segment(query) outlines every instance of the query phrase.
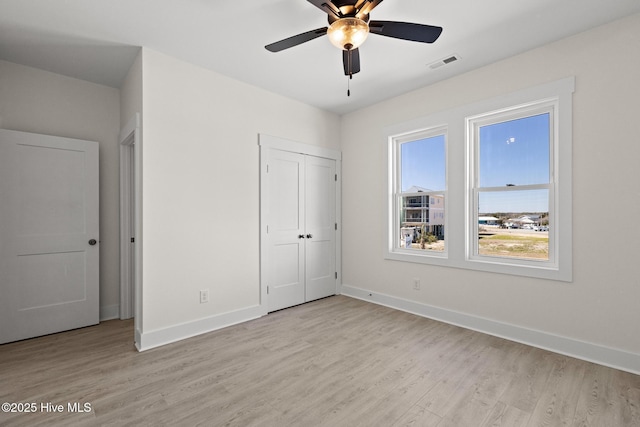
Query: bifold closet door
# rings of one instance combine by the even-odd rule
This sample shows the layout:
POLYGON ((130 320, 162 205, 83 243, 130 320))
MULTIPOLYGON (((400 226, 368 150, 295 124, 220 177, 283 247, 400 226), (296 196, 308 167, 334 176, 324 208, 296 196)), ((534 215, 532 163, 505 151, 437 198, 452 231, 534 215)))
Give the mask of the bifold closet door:
POLYGON ((267 272, 268 312, 270 312, 334 294, 336 293, 336 249, 335 198, 336 192, 335 161, 322 158, 277 150, 269 150, 266 175, 267 183, 267 192, 266 196, 268 253, 265 260, 267 272))

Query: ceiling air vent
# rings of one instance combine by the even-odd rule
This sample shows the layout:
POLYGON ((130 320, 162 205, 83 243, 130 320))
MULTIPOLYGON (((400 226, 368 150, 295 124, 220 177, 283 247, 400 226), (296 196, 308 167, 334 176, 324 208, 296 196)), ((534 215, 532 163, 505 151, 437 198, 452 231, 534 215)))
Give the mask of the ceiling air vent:
POLYGON ((435 69, 445 65, 449 64, 458 60, 459 56, 458 55, 454 54, 434 62, 428 65, 429 69, 435 69))

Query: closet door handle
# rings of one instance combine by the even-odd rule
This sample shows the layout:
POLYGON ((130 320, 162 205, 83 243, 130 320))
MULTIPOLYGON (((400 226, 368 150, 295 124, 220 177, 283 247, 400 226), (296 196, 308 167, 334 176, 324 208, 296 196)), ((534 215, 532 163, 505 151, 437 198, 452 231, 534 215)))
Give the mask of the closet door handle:
POLYGON ((312 237, 312 235, 311 234, 307 234, 306 237, 306 238, 311 239, 312 237))
POLYGON ((301 234, 299 235, 298 236, 299 239, 303 239, 305 236, 301 234))

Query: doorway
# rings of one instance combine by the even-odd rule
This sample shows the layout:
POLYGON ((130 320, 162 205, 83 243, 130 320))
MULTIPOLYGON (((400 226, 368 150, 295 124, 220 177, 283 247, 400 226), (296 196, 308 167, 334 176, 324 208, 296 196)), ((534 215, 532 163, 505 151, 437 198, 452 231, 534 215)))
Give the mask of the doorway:
POLYGON ((139 320, 141 303, 140 299, 141 275, 140 261, 141 257, 141 203, 140 199, 141 189, 140 169, 141 171, 141 158, 140 115, 139 113, 121 130, 120 137, 120 272, 120 320, 135 318, 136 330, 139 330, 137 323, 139 320))

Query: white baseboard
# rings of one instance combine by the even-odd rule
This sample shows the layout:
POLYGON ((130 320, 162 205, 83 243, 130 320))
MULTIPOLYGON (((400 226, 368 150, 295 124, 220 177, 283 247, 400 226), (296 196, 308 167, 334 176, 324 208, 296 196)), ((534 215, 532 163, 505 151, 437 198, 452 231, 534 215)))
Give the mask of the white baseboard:
POLYGON ((135 331, 136 348, 140 351, 146 350, 178 341, 198 335, 220 329, 240 323, 258 318, 264 315, 264 310, 260 305, 250 307, 209 317, 148 332, 135 331))
POLYGON ((103 306, 100 307, 99 313, 99 317, 100 321, 104 321, 108 320, 119 319, 119 306, 120 305, 116 304, 115 305, 103 306))
POLYGON ((454 325, 543 349, 591 362, 640 375, 640 355, 552 334, 483 318, 379 293, 343 284, 341 295, 352 297, 454 325))

